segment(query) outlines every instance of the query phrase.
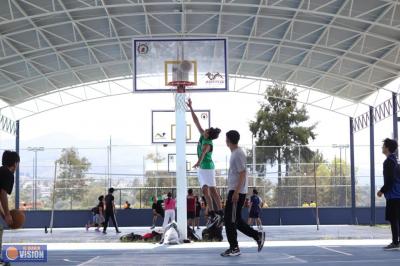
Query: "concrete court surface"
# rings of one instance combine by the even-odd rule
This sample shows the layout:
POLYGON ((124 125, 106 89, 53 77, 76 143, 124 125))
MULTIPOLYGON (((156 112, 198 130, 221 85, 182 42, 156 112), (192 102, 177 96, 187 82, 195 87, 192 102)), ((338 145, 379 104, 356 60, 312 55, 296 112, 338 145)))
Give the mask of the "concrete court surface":
MULTIPOLYGON (((381 265, 400 265, 400 250, 385 251, 381 248, 390 242, 390 231, 388 227, 353 226, 346 225, 333 226, 324 225, 317 231, 315 226, 273 226, 263 227, 268 236, 264 249, 259 254, 256 250, 256 242, 239 233, 239 239, 242 255, 238 257, 224 258, 218 255, 228 247, 227 241, 210 243, 202 242, 172 246, 166 246, 150 243, 121 243, 113 228, 109 228, 107 235, 95 232, 91 228, 88 232, 83 228, 72 228, 54 229, 53 234, 45 234, 43 229, 25 229, 13 231, 5 231, 3 238, 3 244, 33 243, 48 244, 48 262, 42 265, 188 265, 282 265, 286 264, 295 265, 360 265, 364 266, 381 265)), ((122 234, 133 232, 138 233, 148 232, 149 228, 122 228, 122 234)), ((14 263, 11 265, 40 265, 37 263, 26 263, 20 264, 14 263)), ((197 230, 200 235, 201 230, 197 230)))

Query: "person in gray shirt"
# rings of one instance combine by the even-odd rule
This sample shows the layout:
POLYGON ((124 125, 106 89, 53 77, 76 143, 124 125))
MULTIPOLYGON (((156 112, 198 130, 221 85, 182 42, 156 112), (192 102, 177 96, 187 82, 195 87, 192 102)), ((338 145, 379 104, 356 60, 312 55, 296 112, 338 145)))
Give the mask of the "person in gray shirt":
POLYGON ((236 130, 232 130, 226 133, 226 141, 227 145, 231 151, 230 163, 228 175, 228 197, 225 206, 225 213, 224 220, 226 233, 230 247, 220 255, 224 257, 232 256, 236 256, 240 255, 240 251, 237 239, 237 230, 248 236, 253 238, 257 242, 258 248, 258 252, 262 251, 265 239, 265 233, 256 231, 251 227, 242 219, 241 214, 248 189, 247 183, 246 166, 246 156, 242 149, 238 145, 240 135, 236 130))

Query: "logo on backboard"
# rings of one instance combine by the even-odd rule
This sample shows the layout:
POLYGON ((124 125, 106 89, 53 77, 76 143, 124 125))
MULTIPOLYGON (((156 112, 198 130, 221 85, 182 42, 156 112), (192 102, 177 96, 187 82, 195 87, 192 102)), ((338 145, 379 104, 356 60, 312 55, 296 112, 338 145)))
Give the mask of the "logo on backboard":
POLYGON ((137 50, 138 54, 139 54, 143 55, 148 53, 149 49, 148 45, 145 43, 139 43, 137 46, 137 50))
POLYGON ((206 80, 206 83, 210 84, 214 84, 217 83, 221 84, 225 82, 224 77, 218 72, 213 73, 209 72, 208 71, 205 75, 207 76, 208 80, 206 80))
POLYGON ((200 117, 202 117, 200 118, 204 120, 208 119, 208 113, 204 112, 205 113, 201 113, 200 117))
POLYGON ((159 139, 159 140, 167 138, 166 137, 166 133, 164 132, 160 133, 158 133, 155 135, 155 139, 159 139))

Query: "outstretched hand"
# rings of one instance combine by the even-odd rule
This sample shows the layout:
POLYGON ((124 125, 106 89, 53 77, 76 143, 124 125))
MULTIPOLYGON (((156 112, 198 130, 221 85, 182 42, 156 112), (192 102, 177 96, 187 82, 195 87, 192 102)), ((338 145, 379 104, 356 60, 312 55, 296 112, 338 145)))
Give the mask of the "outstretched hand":
POLYGON ((189 98, 187 103, 186 103, 189 108, 192 109, 192 102, 191 98, 189 98))

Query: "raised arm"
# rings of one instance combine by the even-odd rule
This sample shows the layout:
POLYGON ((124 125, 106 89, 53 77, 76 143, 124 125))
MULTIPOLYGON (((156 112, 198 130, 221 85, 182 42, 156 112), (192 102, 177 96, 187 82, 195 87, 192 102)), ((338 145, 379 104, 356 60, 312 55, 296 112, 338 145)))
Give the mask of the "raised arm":
POLYGON ((191 112, 192 117, 195 124, 200 133, 201 134, 203 135, 204 134, 204 130, 201 126, 197 116, 194 111, 192 107, 192 102, 190 98, 189 99, 187 103, 187 107, 188 106, 191 112))

